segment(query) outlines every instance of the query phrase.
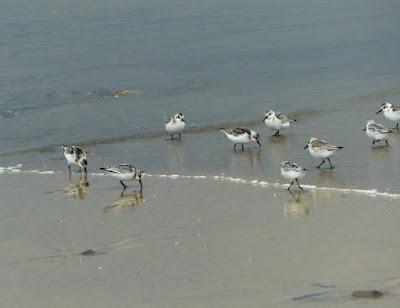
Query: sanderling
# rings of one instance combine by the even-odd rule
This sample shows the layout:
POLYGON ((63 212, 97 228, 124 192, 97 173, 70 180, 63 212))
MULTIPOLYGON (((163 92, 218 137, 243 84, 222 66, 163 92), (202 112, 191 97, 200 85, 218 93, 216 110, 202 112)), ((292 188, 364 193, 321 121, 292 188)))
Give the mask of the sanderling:
POLYGON ((166 131, 170 133, 171 139, 172 141, 174 133, 179 135, 179 140, 181 137, 181 133, 185 128, 186 124, 185 122, 183 113, 176 113, 173 117, 169 118, 170 119, 166 122, 165 127, 166 131))
POLYGON ((392 121, 397 122, 395 129, 399 129, 400 113, 400 106, 395 106, 392 104, 388 102, 384 102, 381 106, 379 111, 375 114, 380 114, 378 113, 383 112, 384 116, 389 120, 392 121))
POLYGON ((362 130, 366 131, 367 136, 374 140, 372 142, 373 146, 376 142, 382 141, 380 140, 385 140, 387 146, 389 145, 386 136, 388 133, 392 133, 392 131, 385 128, 382 124, 378 123, 377 123, 373 120, 371 119, 367 121, 366 126, 367 127, 362 130))
POLYGON ((234 143, 234 149, 236 152, 236 145, 240 143, 242 147, 242 151, 244 148, 243 144, 246 144, 251 142, 252 141, 256 141, 261 148, 261 144, 259 140, 260 136, 257 132, 250 130, 246 128, 239 128, 229 129, 221 128, 220 130, 225 133, 227 137, 230 141, 234 143))
POLYGON ((62 145, 62 148, 64 152, 64 155, 68 163, 69 174, 71 178, 71 164, 79 166, 81 168, 80 170, 84 169, 86 175, 87 173, 87 163, 88 165, 86 152, 81 148, 73 145, 62 145))
POLYGON ((264 124, 265 122, 266 126, 276 131, 277 132, 273 135, 275 136, 279 136, 279 131, 281 130, 289 127, 292 122, 293 124, 296 120, 290 118, 283 114, 275 112, 271 110, 267 110, 265 113, 264 124))
POLYGON ((324 164, 326 159, 327 159, 330 165, 330 169, 331 169, 335 168, 333 167, 329 158, 332 155, 336 152, 336 150, 344 148, 342 146, 338 146, 331 144, 324 140, 320 140, 316 138, 312 137, 304 148, 305 149, 309 149, 310 154, 314 157, 318 158, 322 158, 323 160, 316 168, 320 168, 322 164, 324 164))
POLYGON ((281 163, 281 167, 280 168, 281 174, 284 178, 292 181, 290 185, 290 186, 286 189, 290 191, 291 186, 292 186, 296 180, 296 182, 299 188, 303 191, 305 190, 300 186, 298 180, 304 177, 306 169, 303 168, 292 162, 286 161, 285 161, 281 163))
POLYGON ((140 189, 141 191, 143 187, 142 182, 142 175, 143 171, 136 170, 138 169, 132 165, 128 164, 121 164, 116 166, 100 168, 100 170, 103 170, 110 175, 119 179, 121 184, 123 187, 123 191, 121 194, 124 192, 127 187, 124 183, 123 181, 132 180, 138 180, 140 185, 140 189))

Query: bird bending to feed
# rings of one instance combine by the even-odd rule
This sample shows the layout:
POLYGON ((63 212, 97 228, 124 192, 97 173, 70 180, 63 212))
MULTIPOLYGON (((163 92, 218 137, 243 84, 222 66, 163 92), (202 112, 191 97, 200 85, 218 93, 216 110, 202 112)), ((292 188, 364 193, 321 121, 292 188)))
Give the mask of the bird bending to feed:
POLYGON ((173 117, 169 118, 170 119, 166 122, 165 127, 166 131, 170 133, 171 139, 172 141, 174 138, 174 134, 178 134, 179 135, 179 139, 181 138, 181 134, 182 132, 185 128, 186 124, 185 122, 183 113, 176 113, 173 117))
POLYGON ((266 126, 276 131, 276 133, 272 136, 279 136, 280 129, 281 130, 287 128, 289 128, 290 124, 296 122, 296 120, 292 119, 291 119, 285 115, 278 112, 275 112, 271 110, 266 110, 265 113, 264 124, 265 122, 266 126))
POLYGON ((292 181, 290 185, 290 186, 286 189, 290 191, 291 186, 296 182, 301 191, 305 191, 304 190, 300 185, 298 180, 304 177, 306 169, 303 168, 293 162, 285 161, 283 163, 282 161, 280 168, 281 174, 284 178, 292 181))
POLYGON ((227 137, 230 141, 234 143, 234 149, 236 152, 236 146, 237 144, 241 144, 242 148, 242 150, 244 150, 244 146, 242 145, 255 141, 261 148, 261 144, 259 140, 260 136, 257 132, 250 130, 246 128, 238 128, 230 129, 220 128, 220 129, 227 137))
POLYGON ((316 138, 312 137, 308 142, 308 144, 303 148, 305 149, 309 148, 308 149, 311 155, 316 158, 320 158, 324 160, 316 167, 319 168, 325 163, 325 160, 328 160, 331 169, 335 168, 332 165, 329 157, 335 153, 338 149, 342 149, 343 147, 342 146, 338 146, 331 144, 324 140, 320 140, 316 138))
POLYGON ((127 187, 123 181, 134 180, 138 180, 140 185, 140 189, 141 191, 143 187, 142 182, 142 175, 143 171, 139 171, 137 168, 132 165, 128 164, 121 164, 116 166, 108 167, 101 168, 99 169, 104 171, 108 174, 119 179, 121 184, 123 187, 123 193, 127 187))
POLYGON ((382 124, 378 123, 371 119, 367 121, 366 126, 367 127, 362 130, 366 131, 367 136, 374 140, 372 142, 373 146, 376 142, 382 141, 380 140, 385 140, 387 146, 389 145, 387 140, 386 137, 387 134, 392 133, 392 131, 385 128, 382 124))
POLYGON ((376 113, 376 114, 380 114, 378 113, 383 112, 384 117, 391 121, 397 122, 395 129, 399 129, 400 113, 400 106, 395 106, 392 104, 388 102, 384 102, 376 113))
POLYGON ((71 164, 76 165, 80 167, 80 172, 83 168, 86 176, 87 174, 87 155, 85 151, 81 148, 77 146, 71 145, 62 145, 62 148, 64 152, 64 155, 68 163, 69 175, 71 178, 71 164))

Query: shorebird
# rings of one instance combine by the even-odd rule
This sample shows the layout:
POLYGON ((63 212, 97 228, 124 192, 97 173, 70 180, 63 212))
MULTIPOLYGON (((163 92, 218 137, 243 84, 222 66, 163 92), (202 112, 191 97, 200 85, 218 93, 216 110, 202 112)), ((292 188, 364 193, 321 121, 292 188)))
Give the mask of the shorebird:
POLYGON ((285 115, 271 110, 267 110, 265 113, 264 124, 265 122, 266 126, 276 131, 276 133, 272 136, 279 136, 280 130, 287 128, 291 125, 289 124, 296 122, 296 121, 297 120, 291 119, 285 115))
POLYGON ((169 120, 165 123, 165 127, 166 131, 170 133, 171 139, 172 141, 174 138, 174 134, 178 134, 179 135, 179 139, 181 138, 181 134, 182 132, 185 128, 186 124, 185 122, 183 113, 176 113, 173 117, 169 118, 169 120))
POLYGON ((140 190, 144 189, 143 188, 142 181, 142 175, 143 171, 139 171, 137 168, 130 164, 121 164, 114 166, 101 168, 99 169, 104 171, 108 174, 119 179, 121 184, 123 187, 123 192, 120 194, 124 194, 123 193, 127 187, 123 181, 138 180, 140 185, 140 190))
POLYGON ((250 130, 246 128, 239 128, 229 129, 221 128, 220 130, 224 133, 230 141, 234 143, 234 149, 236 152, 236 146, 237 144, 241 144, 242 148, 243 151, 244 149, 244 145, 253 141, 257 142, 257 143, 261 148, 261 144, 259 140, 260 136, 257 132, 250 130))
POLYGON ((381 112, 383 112, 383 114, 388 120, 393 121, 398 123, 394 129, 399 129, 400 113, 400 106, 395 106, 392 104, 388 102, 384 102, 376 114, 378 114, 381 112))
POLYGON ((366 131, 367 136, 374 140, 372 142, 373 146, 376 142, 382 141, 380 140, 385 140, 387 146, 389 145, 387 140, 386 137, 387 134, 392 133, 392 131, 385 128, 382 124, 378 123, 371 119, 367 121, 366 126, 367 127, 362 130, 366 131))
POLYGON ((80 172, 83 168, 86 176, 87 174, 87 155, 85 151, 81 148, 77 146, 71 145, 62 145, 62 148, 64 152, 64 155, 68 163, 69 175, 71 178, 71 164, 76 165, 80 167, 80 172))
POLYGON ((306 169, 303 168, 293 162, 285 161, 281 163, 281 167, 280 168, 281 174, 284 178, 289 180, 292 181, 290 185, 290 186, 286 189, 290 191, 291 186, 296 182, 299 188, 303 191, 305 190, 300 186, 300 185, 298 180, 303 178, 305 174, 306 169))
POLYGON ((325 160, 328 160, 331 169, 335 168, 332 165, 329 157, 335 153, 338 149, 342 149, 343 147, 342 146, 338 146, 331 144, 324 140, 320 140, 316 138, 312 137, 304 148, 304 150, 308 148, 311 155, 316 158, 320 158, 323 159, 321 163, 316 167, 319 168, 325 163, 325 160))

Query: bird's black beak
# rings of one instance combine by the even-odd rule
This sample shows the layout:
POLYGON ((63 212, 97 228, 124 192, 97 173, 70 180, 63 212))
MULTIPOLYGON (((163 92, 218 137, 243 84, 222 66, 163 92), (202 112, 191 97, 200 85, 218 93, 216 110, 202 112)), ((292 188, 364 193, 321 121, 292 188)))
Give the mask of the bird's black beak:
POLYGON ((381 110, 383 109, 380 109, 380 110, 375 113, 378 114, 383 111, 381 110))
POLYGON ((261 144, 259 140, 257 139, 256 141, 259 146, 260 148, 261 146, 261 144))
POLYGON ((308 144, 303 148, 306 149, 308 148, 308 144))
POLYGON ((366 128, 365 128, 361 131, 366 131, 366 128))

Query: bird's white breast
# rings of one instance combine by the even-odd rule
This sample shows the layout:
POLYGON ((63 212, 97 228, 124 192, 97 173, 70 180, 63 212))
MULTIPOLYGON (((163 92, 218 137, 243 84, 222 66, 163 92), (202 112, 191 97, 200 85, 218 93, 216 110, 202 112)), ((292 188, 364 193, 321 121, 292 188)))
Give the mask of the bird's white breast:
POLYGON ((383 112, 385 117, 390 120, 393 121, 400 121, 400 112, 395 112, 391 110, 386 110, 383 112))
POLYGON ((298 179, 300 179, 304 177, 305 173, 304 171, 288 170, 281 169, 281 173, 284 178, 286 179, 293 180, 297 178, 298 179))
POLYGON ((290 122, 289 121, 285 122, 283 122, 279 119, 275 117, 270 117, 264 120, 264 121, 266 125, 267 126, 272 129, 276 130, 280 130, 286 128, 287 128, 290 126, 290 122))
POLYGON ((171 121, 167 123, 166 122, 165 128, 168 132, 173 133, 179 133, 183 131, 185 127, 185 122, 183 121, 175 122, 171 121))
POLYGON ((308 148, 311 155, 316 158, 326 158, 331 156, 336 151, 320 150, 316 150, 311 147, 308 148))
POLYGON ((248 135, 249 134, 243 134, 235 136, 236 135, 230 134, 226 134, 228 138, 231 142, 236 143, 242 144, 249 143, 251 141, 248 135))

